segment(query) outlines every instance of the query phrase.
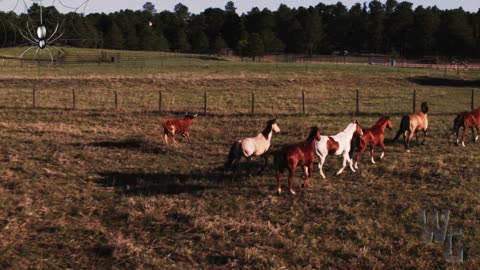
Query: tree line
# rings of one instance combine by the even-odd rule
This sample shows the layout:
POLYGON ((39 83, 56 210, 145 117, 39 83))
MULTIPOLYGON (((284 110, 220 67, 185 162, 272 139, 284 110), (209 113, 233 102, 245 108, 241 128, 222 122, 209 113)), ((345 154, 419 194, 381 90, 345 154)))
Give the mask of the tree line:
MULTIPOLYGON (((198 14, 190 13, 188 7, 180 3, 175 6, 173 11, 164 11, 158 12, 152 2, 147 2, 138 11, 124 10, 108 14, 98 13, 84 15, 75 13, 61 14, 53 7, 44 7, 47 29, 52 32, 57 22, 61 22, 64 33, 60 41, 75 47, 157 51, 168 51, 202 53, 218 53, 229 49, 242 57, 255 57, 267 54, 288 53, 302 54, 363 53, 387 54, 396 56, 413 57, 429 56, 480 57, 480 9, 475 13, 465 11, 461 8, 449 10, 440 10, 436 6, 428 7, 419 6, 413 9, 413 3, 388 0, 384 3, 374 0, 366 3, 357 3, 348 8, 340 2, 330 5, 320 3, 315 6, 291 8, 283 3, 275 10, 253 8, 245 13, 239 15, 233 2, 226 3, 225 8, 208 8, 198 14)), ((5 32, 3 46, 18 46, 18 36, 15 32, 15 27, 25 28, 28 20, 38 22, 39 12, 39 5, 35 3, 28 9, 28 14, 21 14, 0 12, 0 21, 5 32)), ((35 26, 29 25, 33 32, 35 26)))

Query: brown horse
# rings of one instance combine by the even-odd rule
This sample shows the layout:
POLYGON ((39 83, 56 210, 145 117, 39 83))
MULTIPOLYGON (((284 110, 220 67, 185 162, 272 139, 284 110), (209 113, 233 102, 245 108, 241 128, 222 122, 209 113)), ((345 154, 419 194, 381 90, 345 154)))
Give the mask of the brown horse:
POLYGON ((456 134, 456 144, 459 145, 459 139, 458 139, 460 128, 464 127, 463 128, 462 139, 461 145, 465 148, 465 143, 464 143, 468 129, 472 129, 473 141, 476 142, 479 138, 480 130, 480 107, 469 112, 467 111, 459 113, 454 120, 453 132, 457 133, 456 134), (474 128, 476 129, 477 135, 475 136, 474 128))
POLYGON ((297 166, 301 166, 305 178, 304 185, 309 187, 313 171, 313 164, 315 157, 314 151, 315 149, 315 141, 319 141, 321 137, 318 127, 312 127, 309 135, 305 141, 299 144, 286 146, 275 154, 275 163, 277 170, 278 190, 278 194, 281 194, 281 178, 285 169, 288 169, 289 173, 289 189, 291 194, 295 194, 292 185, 292 179, 297 166))
POLYGON ((355 166, 354 164, 355 169, 358 169, 358 163, 362 155, 368 146, 370 148, 371 158, 371 162, 375 164, 374 157, 374 147, 378 146, 383 149, 380 158, 381 159, 383 158, 386 150, 384 143, 384 138, 385 128, 392 129, 393 125, 390 116, 382 117, 370 128, 368 129, 362 129, 363 133, 363 136, 359 136, 356 132, 352 141, 351 153, 357 146, 360 150, 356 157, 355 166))
POLYGON ((395 137, 394 136, 394 141, 398 139, 402 134, 404 139, 405 148, 407 152, 410 152, 409 147, 410 141, 416 133, 416 140, 418 144, 418 135, 415 131, 423 131, 424 136, 423 139, 422 144, 424 144, 427 135, 428 129, 428 117, 427 119, 428 107, 427 102, 421 102, 421 111, 416 114, 412 114, 403 116, 400 124, 399 129, 395 137))

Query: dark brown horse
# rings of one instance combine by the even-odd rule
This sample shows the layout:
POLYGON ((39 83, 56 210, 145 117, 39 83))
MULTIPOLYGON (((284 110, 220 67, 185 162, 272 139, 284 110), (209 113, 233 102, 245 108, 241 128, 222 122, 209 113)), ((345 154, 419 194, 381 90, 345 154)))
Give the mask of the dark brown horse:
POLYGON ((398 139, 402 134, 404 139, 405 148, 407 152, 410 152, 409 147, 410 142, 415 133, 416 135, 416 139, 418 144, 418 135, 415 131, 423 131, 424 136, 423 139, 422 144, 424 144, 427 135, 428 129, 428 117, 427 119, 428 107, 427 102, 422 102, 421 107, 421 111, 416 114, 412 114, 403 116, 400 124, 399 129, 395 137, 394 136, 394 141, 398 139))
POLYGON ((312 127, 309 135, 305 141, 299 144, 286 146, 275 154, 275 163, 277 170, 278 189, 278 193, 281 194, 281 178, 285 169, 288 169, 289 173, 289 189, 291 194, 295 194, 292 185, 292 179, 297 166, 301 166, 305 178, 304 185, 309 187, 313 171, 313 164, 315 157, 314 150, 315 152, 315 141, 319 141, 321 136, 318 127, 312 127))
POLYGON ((385 117, 381 117, 371 128, 367 129, 362 129, 363 132, 363 136, 359 136, 356 132, 352 141, 352 153, 355 148, 359 148, 360 150, 356 157, 355 166, 354 164, 355 169, 358 169, 358 163, 362 155, 368 146, 370 148, 371 158, 371 162, 375 164, 374 157, 374 148, 378 146, 378 147, 382 148, 382 153, 379 159, 383 159, 386 149, 384 142, 385 128, 392 129, 393 125, 390 116, 385 117))
POLYGON ((456 144, 459 145, 459 139, 458 139, 460 128, 464 127, 463 128, 462 138, 461 145, 465 148, 465 140, 468 129, 472 129, 473 141, 476 142, 479 138, 480 130, 480 107, 469 112, 467 111, 459 113, 454 120, 453 132, 457 133, 456 134, 456 144), (476 129, 477 135, 475 136, 474 128, 476 129))

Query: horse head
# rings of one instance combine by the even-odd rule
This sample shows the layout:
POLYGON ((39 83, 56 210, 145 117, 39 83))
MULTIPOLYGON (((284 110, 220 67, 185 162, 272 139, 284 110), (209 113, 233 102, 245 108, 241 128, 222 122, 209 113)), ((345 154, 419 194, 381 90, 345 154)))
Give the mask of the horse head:
POLYGON ((385 118, 386 128, 391 129, 389 130, 393 129, 393 124, 391 119, 390 116, 386 116, 385 118))
POLYGON ((425 114, 429 113, 428 112, 428 106, 427 102, 422 102, 421 105, 421 111, 425 114))
POLYGON ((320 141, 321 137, 320 131, 318 127, 316 126, 312 126, 311 129, 310 133, 307 139, 307 140, 311 140, 315 139, 316 141, 320 141))
POLYGON ((267 125, 270 125, 273 132, 278 133, 280 132, 280 129, 276 120, 277 119, 272 119, 267 122, 267 125))
POLYGON ((363 136, 363 131, 358 121, 356 120, 351 123, 355 126, 354 134, 355 133, 356 133, 360 136, 363 136))
POLYGON ((198 114, 199 113, 193 114, 189 114, 187 111, 185 114, 185 118, 192 119, 193 119, 197 118, 198 114))

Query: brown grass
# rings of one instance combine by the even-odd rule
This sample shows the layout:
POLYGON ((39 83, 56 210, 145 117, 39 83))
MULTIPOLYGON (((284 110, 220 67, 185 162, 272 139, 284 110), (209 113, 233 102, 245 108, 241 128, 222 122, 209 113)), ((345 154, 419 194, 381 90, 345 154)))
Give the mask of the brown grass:
MULTIPOLYGON (((181 269, 186 268, 319 269, 399 269, 478 268, 480 247, 479 146, 468 141, 466 148, 456 147, 447 141, 454 113, 469 105, 469 87, 419 85, 408 79, 413 76, 429 76, 423 74, 338 70, 259 72, 249 70, 246 75, 211 74, 207 71, 196 74, 151 75, 156 79, 153 87, 150 78, 136 78, 123 74, 121 81, 106 75, 104 79, 78 77, 75 81, 53 78, 40 82, 51 94, 40 97, 40 110, 26 108, 30 99, 26 92, 32 78, 1 81, 2 101, 0 112, 0 230, 0 268, 94 268, 181 269), (381 114, 390 113, 397 128, 402 113, 411 111, 410 91, 414 86, 419 92, 419 99, 431 102, 431 132, 426 145, 414 145, 410 154, 405 153, 401 144, 388 141, 386 159, 373 166, 365 155, 357 174, 347 171, 339 176, 334 176, 341 162, 339 157, 328 156, 324 169, 328 180, 321 180, 315 166, 313 188, 301 189, 298 171, 295 181, 297 195, 276 195, 276 182, 272 171, 231 181, 232 175, 221 168, 230 144, 236 139, 258 133, 267 119, 277 114, 281 133, 273 137, 274 145, 298 142, 306 138, 309 126, 318 125, 324 135, 340 132, 353 117, 365 126, 371 126, 381 114), (161 120, 178 116, 174 114, 159 114, 152 109, 138 110, 133 105, 115 112, 109 103, 95 102, 90 95, 84 95, 79 111, 64 110, 61 92, 84 84, 94 97, 106 89, 125 88, 138 91, 131 97, 146 96, 152 88, 164 88, 175 94, 175 100, 166 101, 171 110, 203 108, 183 99, 199 92, 201 105, 203 91, 207 89, 219 113, 197 119, 191 131, 193 142, 167 146, 161 141, 161 120), (465 258, 463 265, 448 265, 443 258, 441 245, 421 243, 416 217, 420 208, 451 209, 450 227, 462 227, 465 258), (253 90, 258 93, 259 115, 229 114, 229 107, 247 111, 237 97, 253 90), (368 100, 362 107, 367 113, 355 116, 353 112, 352 93, 358 86, 379 98, 368 100), (291 91, 307 90, 311 99, 307 115, 302 115, 298 100, 289 105, 291 91), (407 98, 406 104, 387 100, 390 95, 407 98)), ((467 75, 457 80, 478 80, 478 75, 467 75)), ((252 167, 258 169, 261 161, 254 160, 252 167)), ((387 138, 393 138, 396 129, 387 133, 387 138)))

